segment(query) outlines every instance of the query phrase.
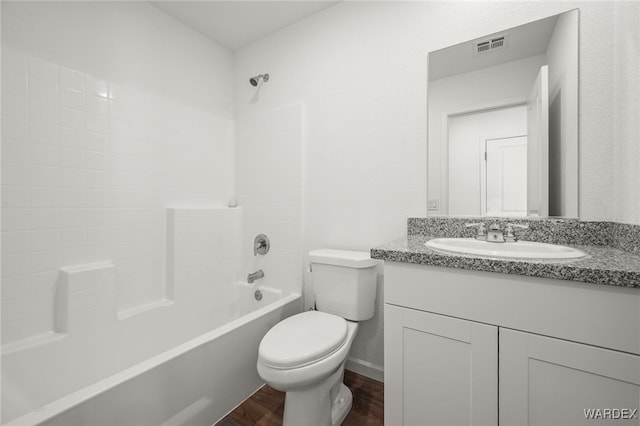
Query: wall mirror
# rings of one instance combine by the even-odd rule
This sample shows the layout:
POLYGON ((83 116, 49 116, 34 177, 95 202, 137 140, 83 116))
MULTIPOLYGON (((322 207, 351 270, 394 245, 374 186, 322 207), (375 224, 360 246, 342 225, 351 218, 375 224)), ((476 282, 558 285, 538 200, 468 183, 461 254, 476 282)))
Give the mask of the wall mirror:
POLYGON ((542 216, 578 217, 578 36, 579 14, 577 9, 428 53, 428 214, 433 215, 542 216))

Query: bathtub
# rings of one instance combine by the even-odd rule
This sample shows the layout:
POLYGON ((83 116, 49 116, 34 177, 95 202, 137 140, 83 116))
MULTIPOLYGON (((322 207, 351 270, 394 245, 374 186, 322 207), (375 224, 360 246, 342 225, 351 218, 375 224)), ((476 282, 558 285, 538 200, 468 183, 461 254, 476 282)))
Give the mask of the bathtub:
POLYGON ((7 425, 115 426, 140 425, 166 426, 181 425, 212 425, 222 418, 263 384, 256 371, 257 351, 260 340, 271 327, 283 319, 300 311, 302 304, 300 294, 281 295, 280 290, 237 282, 234 286, 235 300, 232 316, 237 317, 221 326, 104 379, 72 393, 9 422, 7 425), (260 291, 262 297, 259 302, 254 296, 256 290, 260 291))

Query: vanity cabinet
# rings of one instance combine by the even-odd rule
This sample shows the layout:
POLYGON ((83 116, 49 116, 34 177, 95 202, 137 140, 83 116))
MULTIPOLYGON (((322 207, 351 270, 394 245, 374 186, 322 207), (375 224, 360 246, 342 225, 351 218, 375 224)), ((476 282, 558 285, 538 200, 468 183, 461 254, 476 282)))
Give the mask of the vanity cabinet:
POLYGON ((396 425, 400 424, 415 425, 425 424, 425 418, 433 425, 496 424, 498 401, 498 361, 497 357, 498 331, 497 327, 390 305, 385 305, 385 345, 392 349, 385 351, 385 424, 396 425), (387 381, 387 376, 394 378, 387 381))
POLYGON ((632 412, 640 407, 640 290, 633 289, 433 266, 385 262, 385 425, 533 425, 640 424, 640 414, 632 412), (586 420, 585 410, 591 410, 593 416, 612 416, 593 420, 586 420))
MULTIPOLYGON (((567 425, 594 423, 595 419, 587 420, 585 410, 592 410, 609 408, 619 410, 611 413, 611 421, 623 425, 639 425, 638 415, 632 416, 640 401, 640 360, 639 356, 592 346, 501 328, 499 340, 499 375, 500 425, 552 424, 567 425)), ((597 411, 591 411, 592 415, 597 416, 597 411)))

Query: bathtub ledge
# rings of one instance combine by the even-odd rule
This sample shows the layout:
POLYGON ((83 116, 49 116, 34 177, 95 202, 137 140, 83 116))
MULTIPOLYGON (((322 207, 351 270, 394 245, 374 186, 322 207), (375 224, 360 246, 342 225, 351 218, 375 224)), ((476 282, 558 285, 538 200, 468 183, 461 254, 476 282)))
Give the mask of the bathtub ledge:
POLYGON ((1 354, 6 355, 43 345, 54 343, 63 339, 68 335, 65 334, 52 332, 48 332, 7 344, 2 345, 1 354))
POLYGON ((156 309, 171 306, 175 303, 173 300, 166 299, 162 299, 157 301, 127 309, 118 311, 117 318, 118 316, 118 320, 125 320, 129 318, 133 317, 139 314, 156 309))

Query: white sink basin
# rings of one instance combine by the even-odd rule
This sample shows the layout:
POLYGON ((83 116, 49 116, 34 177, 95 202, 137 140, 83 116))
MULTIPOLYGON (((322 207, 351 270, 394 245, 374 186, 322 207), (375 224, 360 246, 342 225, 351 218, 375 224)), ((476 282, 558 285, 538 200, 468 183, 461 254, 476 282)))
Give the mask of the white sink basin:
POLYGON ((485 256, 509 258, 546 259, 577 259, 586 256, 585 253, 577 249, 560 245, 525 241, 498 243, 482 241, 471 238, 436 238, 425 243, 425 246, 433 249, 462 254, 484 255, 485 256))

